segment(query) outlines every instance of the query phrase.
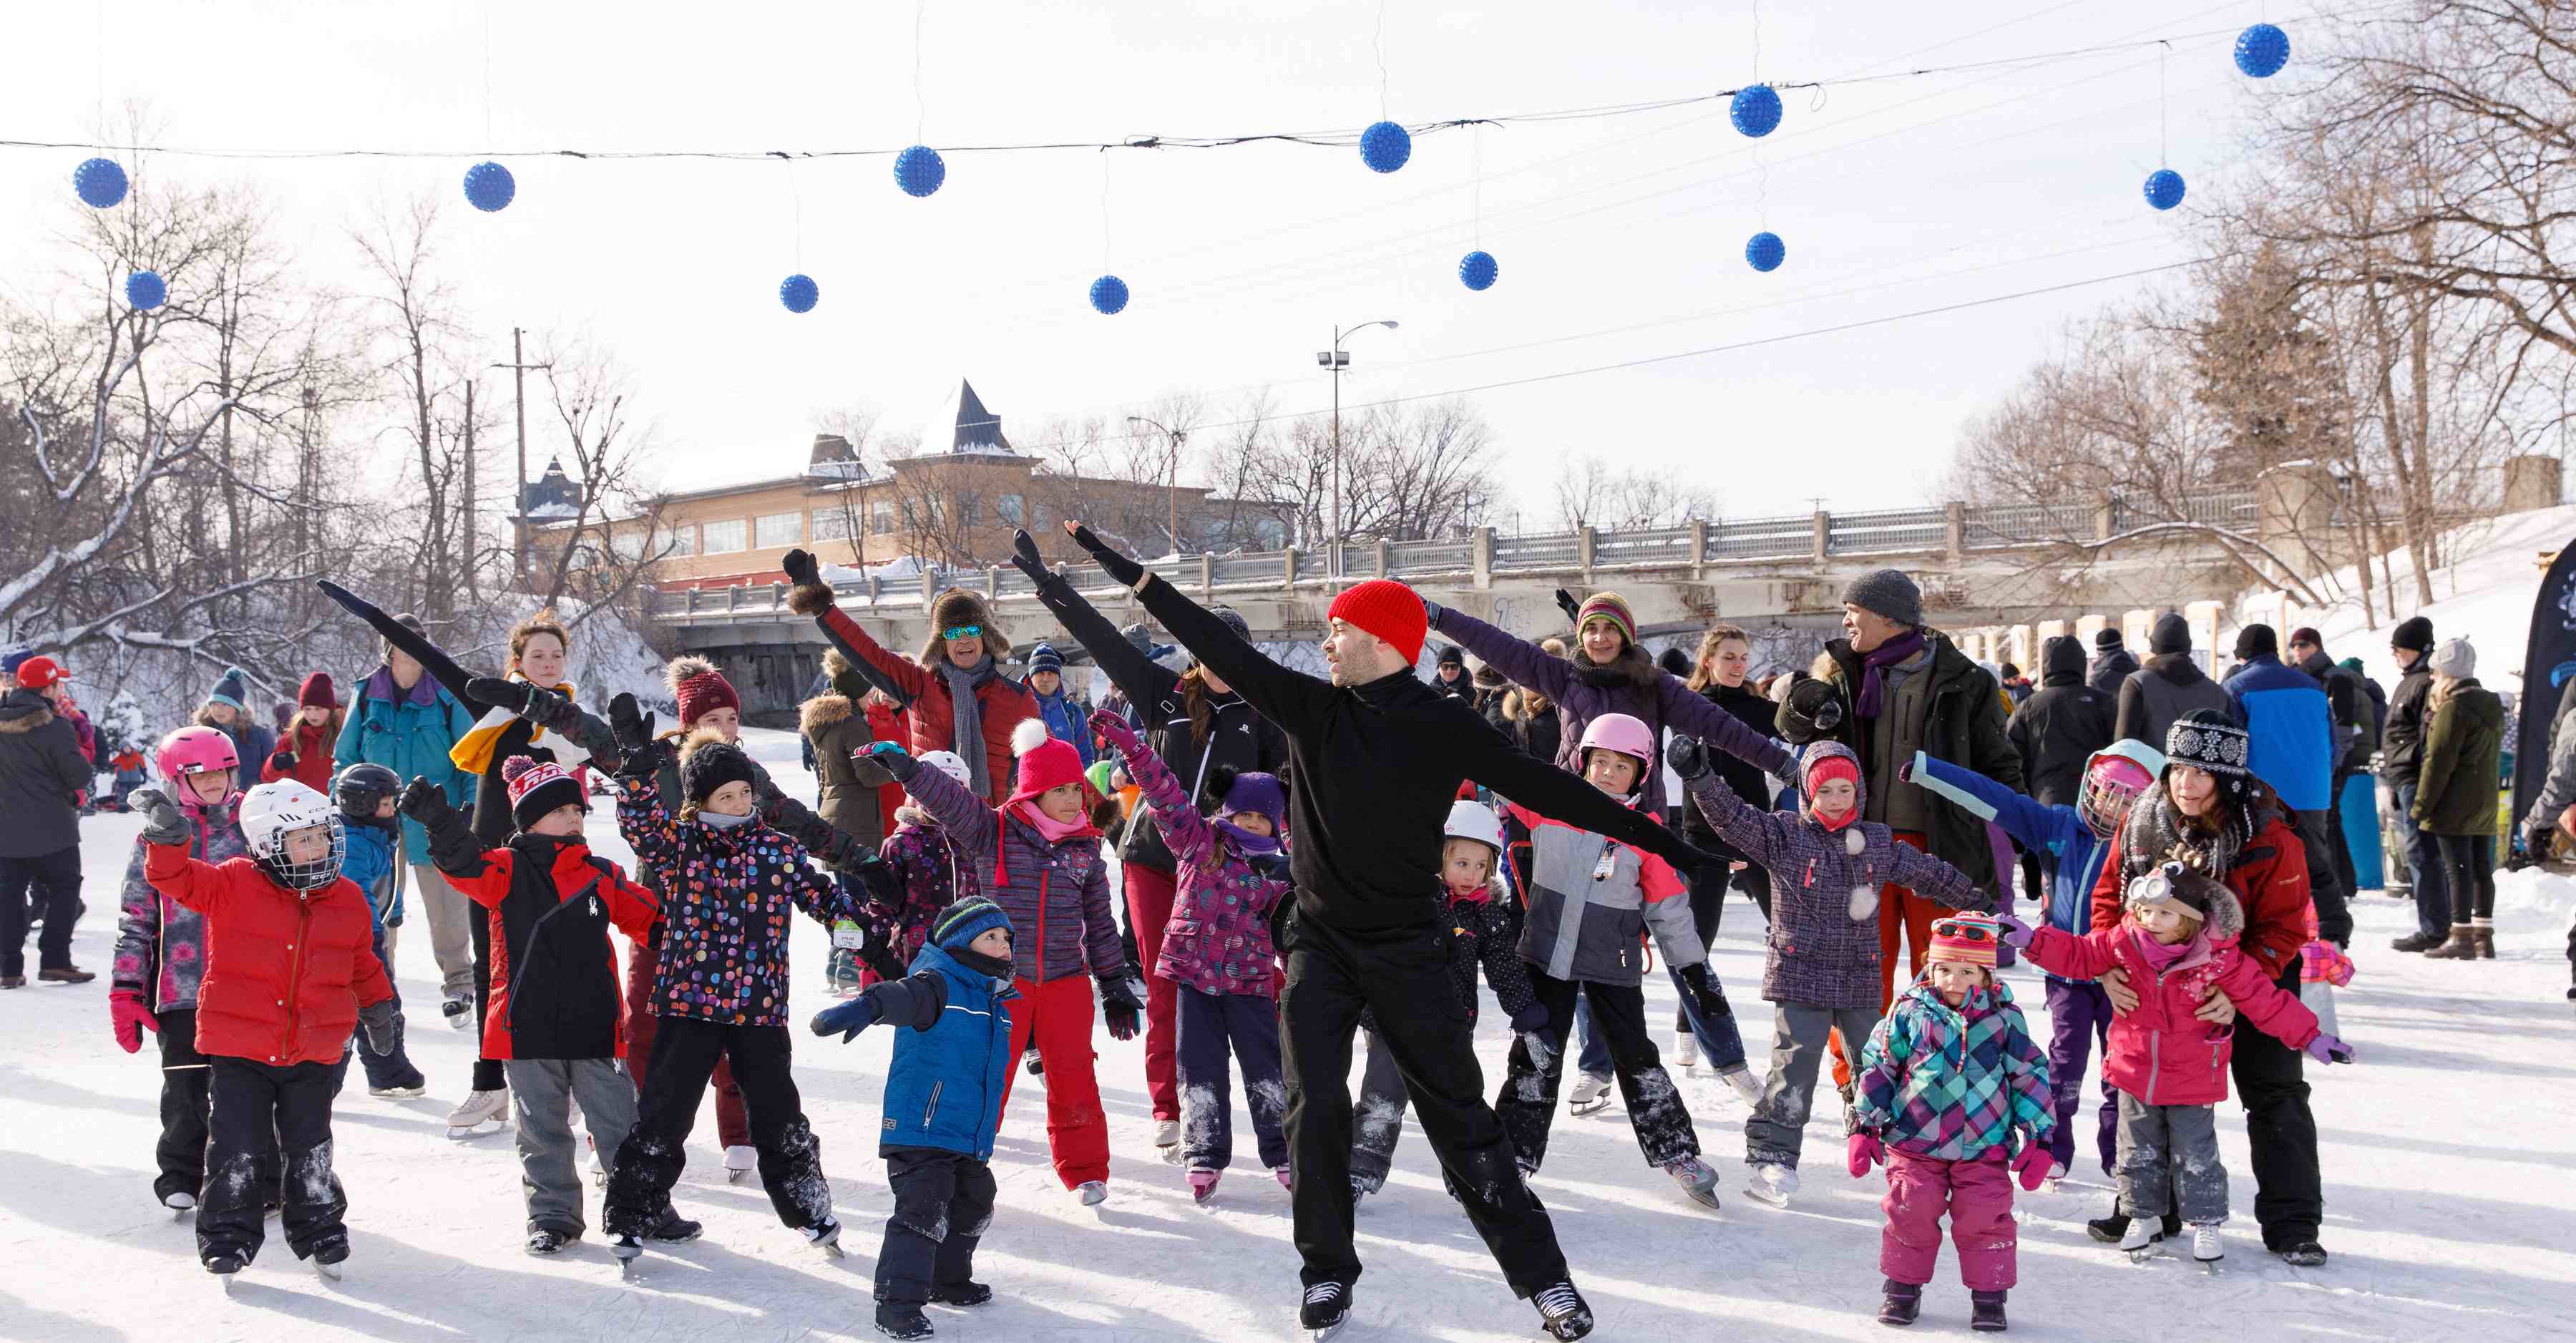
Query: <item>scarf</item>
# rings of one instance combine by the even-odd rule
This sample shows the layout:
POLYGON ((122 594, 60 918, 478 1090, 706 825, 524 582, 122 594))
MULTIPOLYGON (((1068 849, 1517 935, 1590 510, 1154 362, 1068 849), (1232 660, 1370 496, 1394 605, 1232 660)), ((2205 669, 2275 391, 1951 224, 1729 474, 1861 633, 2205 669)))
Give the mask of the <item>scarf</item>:
POLYGON ((973 668, 960 669, 942 656, 936 669, 944 678, 952 700, 952 750, 964 760, 969 768, 971 789, 978 798, 989 797, 991 790, 981 717, 981 704, 975 692, 996 675, 993 658, 988 651, 973 668))
MULTIPOLYGON (((479 778, 489 771, 502 731, 520 719, 506 706, 494 705, 484 713, 471 730, 452 747, 450 755, 455 766, 479 778)), ((558 734, 559 749, 555 751, 555 761, 568 770, 590 759, 588 751, 558 734)), ((562 683, 550 688, 569 701, 577 699, 576 687, 569 683, 562 683)), ((546 736, 545 729, 531 723, 529 738, 531 744, 546 736)), ((524 680, 514 674, 511 679, 524 680)))
POLYGON ((1096 833, 1084 817, 1071 822, 1060 822, 1047 815, 1033 798, 1017 804, 1016 811, 1020 817, 1039 830, 1050 843, 1059 843, 1086 833, 1096 833))
POLYGON ((1864 679, 1855 704, 1856 716, 1862 719, 1874 719, 1880 716, 1885 669, 1910 657, 1924 648, 1925 641, 1919 628, 1887 641, 1863 655, 1864 679))
POLYGON ((1261 836, 1244 829, 1225 819, 1217 818, 1209 822, 1226 840, 1230 841, 1237 853, 1244 856, 1272 854, 1279 851, 1280 845, 1277 836, 1261 836))
POLYGON ((2194 946, 2197 936, 2172 944, 2163 943, 2143 928, 2133 926, 2130 931, 2143 958, 2150 969, 2161 974, 2183 958, 2194 946))
POLYGON ((729 830, 751 823, 758 819, 757 812, 736 816, 701 810, 695 813, 696 819, 718 830, 729 830))

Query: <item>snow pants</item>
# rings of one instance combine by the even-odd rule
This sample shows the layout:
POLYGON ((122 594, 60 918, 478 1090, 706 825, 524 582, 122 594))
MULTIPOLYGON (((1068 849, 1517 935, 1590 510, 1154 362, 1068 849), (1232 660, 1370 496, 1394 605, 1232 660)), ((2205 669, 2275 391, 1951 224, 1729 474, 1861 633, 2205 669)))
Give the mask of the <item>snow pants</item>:
MULTIPOLYGON (((2062 980, 2052 976, 2044 982, 2051 1026, 2048 1054, 2057 1124, 2047 1149, 2057 1165, 2073 1168, 2075 1136, 2072 1120, 2081 1103, 2088 1058, 2097 1045, 2107 1060, 2107 1030, 2114 1016, 2107 993, 2098 982, 2062 980)), ((2118 1116, 2118 1094, 2106 1078, 2099 1084, 2102 1096, 2098 1129, 2099 1157, 2105 1176, 2114 1175, 2118 1116)))
POLYGON ((1641 987, 1558 979, 1525 962, 1524 968, 1535 999, 1548 1012, 1548 1023, 1541 1031, 1515 1035, 1508 1057, 1507 1075, 1495 1099, 1495 1109, 1523 1172, 1535 1173, 1543 1163, 1562 1082, 1564 1052, 1578 993, 1591 1004, 1593 1020, 1609 1048, 1612 1065, 1640 1151, 1649 1165, 1659 1168, 1700 1152, 1695 1128, 1679 1091, 1663 1067, 1646 1020, 1641 987))
POLYGON ((574 1239, 584 1232, 583 1183, 577 1167, 578 1143, 570 1125, 571 1107, 576 1101, 604 1166, 613 1172, 636 1117, 636 1097, 621 1060, 615 1058, 510 1060, 504 1064, 515 1110, 515 1142, 521 1164, 529 1230, 550 1229, 574 1239))
MULTIPOLYGON (((158 1173, 152 1185, 156 1201, 178 1191, 203 1199, 210 1129, 211 1061, 195 1049, 197 1011, 184 1007, 155 1014, 160 1027, 156 1035, 162 1070, 162 1085, 159 1104, 161 1131, 155 1150, 158 1173)), ((274 1129, 263 1147, 257 1167, 264 1203, 277 1186, 279 1161, 274 1129)))
POLYGON ((264 1205, 271 1187, 265 1170, 273 1143, 283 1167, 282 1229, 299 1260, 346 1240, 346 1196, 332 1168, 331 1108, 336 1066, 312 1061, 283 1067, 229 1056, 208 1057, 211 1100, 204 1194, 196 1218, 196 1238, 201 1261, 225 1254, 250 1263, 264 1241, 264 1205))
POLYGON ((930 1147, 898 1146, 883 1151, 895 1203, 877 1261, 873 1298, 879 1302, 918 1307, 928 1302, 933 1287, 963 1287, 972 1276, 974 1253, 991 1220, 998 1188, 988 1163, 958 1152, 930 1147))
POLYGON ((1259 1159, 1266 1170, 1289 1165, 1282 1120, 1286 1101, 1280 1053, 1278 1011, 1274 999, 1250 994, 1210 995, 1187 985, 1175 984, 1178 1010, 1177 1080, 1182 1102, 1182 1152, 1185 1169, 1221 1171, 1230 1167, 1233 1148, 1230 1054, 1241 1065, 1247 1104, 1252 1117, 1259 1159))
POLYGON ((2012 1211, 2012 1182, 2002 1147, 1980 1157, 1951 1161, 1890 1149, 1887 1155, 1887 1191, 1880 1204, 1886 1219, 1882 1234, 1881 1272, 1895 1283, 1928 1284, 1938 1260, 1941 1218, 1947 1213, 1963 1284, 1972 1291, 2009 1289, 2016 1284, 2017 1230, 2012 1211))
MULTIPOLYGON (((1838 1030, 1843 1038, 1867 1041, 1881 1013, 1865 1008, 1830 1008, 1817 1005, 1775 1002, 1775 1032, 1765 1089, 1745 1127, 1747 1164, 1780 1164, 1795 1170, 1802 1152, 1804 1127, 1809 1117, 1814 1087, 1832 1035, 1838 1030)), ((1848 1133, 1852 1118, 1846 1106, 1845 1128, 1848 1133)))
POLYGON ((1145 975, 1145 1069, 1148 1097, 1154 1120, 1175 1120, 1182 1117, 1176 1078, 1177 983, 1154 973, 1175 899, 1175 874, 1126 863, 1121 869, 1130 930, 1136 944, 1137 964, 1145 975))
MULTIPOLYGON (((1091 979, 1077 972, 1040 984, 1024 976, 1014 980, 1019 996, 1006 1002, 1011 1025, 1010 1054, 1016 1060, 1034 1044, 1044 1071, 1050 1151, 1058 1177, 1068 1191, 1086 1182, 1107 1180, 1109 1155, 1105 1116, 1097 1083, 1093 1030, 1096 1008, 1091 979)), ((1006 1116, 1013 1084, 1021 1069, 1014 1067, 1004 1071, 1002 1111, 1006 1116)))
MULTIPOLYGON (((639 1098, 645 1089, 661 1020, 652 1010, 651 1001, 657 975, 663 926, 657 921, 645 942, 632 946, 626 968, 624 1037, 628 1048, 627 1069, 639 1098)), ((735 1082, 729 1059, 720 1057, 712 1076, 719 1143, 727 1148, 753 1145, 741 1086, 735 1082)))
POLYGON ((2121 1214, 2131 1217, 2158 1217, 2171 1206, 2189 1223, 2224 1223, 2229 1211, 2228 1178, 2217 1143, 2214 1105, 2152 1105, 2124 1092, 2119 1095, 2118 1171, 2121 1214))
POLYGON ((40 969, 71 969, 70 944, 80 910, 79 892, 82 881, 81 851, 77 844, 50 853, 26 857, 0 857, 0 976, 22 977, 25 973, 24 956, 31 900, 41 912, 42 926, 37 936, 40 969))
POLYGON ((1293 1171, 1294 1237, 1302 1259, 1301 1283, 1353 1283, 1362 1271, 1353 1241, 1352 1134, 1349 1083, 1352 1044, 1362 1010, 1370 1010, 1455 1196, 1518 1297, 1526 1298, 1568 1276, 1548 1213, 1519 1177, 1509 1137, 1483 1097, 1482 1076, 1473 1048, 1472 1017, 1457 992, 1450 965, 1447 925, 1436 922, 1385 930, 1343 931, 1292 914, 1280 939, 1286 962, 1282 1025, 1288 1101, 1285 1118, 1293 1171))
POLYGON ((729 1056, 742 1086, 759 1173, 781 1223, 799 1230, 831 1218, 832 1193, 820 1167, 819 1141, 803 1113, 790 1068, 790 1039, 785 1026, 737 1026, 684 1017, 662 1019, 634 1125, 613 1161, 602 1223, 611 1234, 643 1234, 657 1221, 685 1165, 685 1143, 719 1059, 729 1056))

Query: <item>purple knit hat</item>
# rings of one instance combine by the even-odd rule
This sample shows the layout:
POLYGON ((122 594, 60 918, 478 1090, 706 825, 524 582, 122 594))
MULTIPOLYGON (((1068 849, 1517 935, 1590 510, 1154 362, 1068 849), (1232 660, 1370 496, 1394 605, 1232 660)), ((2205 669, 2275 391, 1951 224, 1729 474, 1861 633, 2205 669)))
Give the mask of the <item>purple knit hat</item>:
POLYGON ((1262 772, 1244 772, 1235 775, 1227 787, 1214 823, 1245 851, 1255 853, 1274 853, 1279 847, 1279 835, 1284 828, 1285 788, 1276 775, 1262 772), (1256 835, 1222 818, 1245 812, 1260 813, 1270 822, 1273 833, 1269 838, 1256 835))

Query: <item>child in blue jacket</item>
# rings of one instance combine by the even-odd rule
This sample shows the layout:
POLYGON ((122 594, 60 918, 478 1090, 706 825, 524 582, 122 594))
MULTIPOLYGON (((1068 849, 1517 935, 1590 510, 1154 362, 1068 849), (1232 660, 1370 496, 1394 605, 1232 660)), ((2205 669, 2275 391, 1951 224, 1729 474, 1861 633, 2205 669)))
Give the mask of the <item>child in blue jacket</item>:
POLYGON ((940 911, 906 978, 874 984, 857 997, 817 1013, 810 1026, 817 1035, 840 1034, 845 1042, 873 1023, 912 1028, 897 1035, 886 1082, 880 1147, 896 1202, 876 1264, 877 1331, 900 1340, 932 1337, 923 1305, 977 1306, 991 1301, 991 1288, 971 1280, 974 1254, 992 1216, 997 1186, 989 1165, 1013 1055, 1006 1001, 1015 997, 1011 922, 999 904, 974 896, 940 911))
MULTIPOLYGON (((341 874, 358 885, 371 910, 373 951, 383 965, 389 986, 393 981, 393 948, 402 920, 401 835, 394 805, 403 785, 390 767, 363 762, 341 768, 333 783, 333 799, 342 815, 346 849, 341 874)), ((370 1096, 391 1099, 419 1097, 425 1090, 425 1077, 407 1057, 398 988, 393 999, 395 1012, 390 1051, 378 1054, 363 1030, 353 1033, 352 1048, 342 1056, 343 1075, 349 1054, 356 1054, 364 1070, 370 1096)))
MULTIPOLYGON (((2091 931, 2091 894, 2117 834, 2135 800, 2156 784, 2166 765, 2162 751, 2133 739, 2122 739, 2094 754, 2086 763, 2077 805, 2042 804, 1972 770, 1918 752, 1898 775, 2002 828, 2026 852, 2045 855, 2052 868, 2044 924, 2081 938, 2091 931)), ((2074 1150, 2072 1118, 2078 1106, 2089 1052, 2098 1041, 2105 1050, 2113 1012, 2106 992, 2098 982, 2067 980, 2051 973, 2044 979, 2051 1026, 2048 1075, 2052 1078, 2056 1121, 2048 1146, 2052 1161, 2049 1179, 2061 1179, 2070 1168, 2074 1150)), ((2115 1173, 2117 1096, 2105 1078, 2098 1136, 2099 1153, 2106 1176, 2115 1173)))

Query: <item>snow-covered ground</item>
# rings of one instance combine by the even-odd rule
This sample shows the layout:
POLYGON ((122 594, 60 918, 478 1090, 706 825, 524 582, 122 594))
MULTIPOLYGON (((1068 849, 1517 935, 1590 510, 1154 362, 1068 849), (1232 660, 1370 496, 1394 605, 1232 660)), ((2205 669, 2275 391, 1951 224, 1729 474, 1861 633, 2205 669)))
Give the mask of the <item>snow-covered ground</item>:
MULTIPOLYGON (((337 1166, 349 1192, 354 1252, 345 1283, 324 1286, 273 1237, 229 1300, 195 1265, 191 1233, 150 1199, 158 1070, 112 1045, 104 986, 34 987, 0 996, 0 1336, 12 1339, 644 1339, 872 1338, 868 1289, 889 1193, 873 1149, 889 1039, 874 1030, 849 1047, 798 1033, 800 1089, 824 1145, 850 1256, 825 1262, 777 1224, 759 1190, 722 1181, 710 1115, 702 1116, 676 1202, 708 1226, 702 1241, 650 1252, 629 1286, 594 1235, 554 1262, 521 1254, 521 1189, 507 1136, 450 1144, 441 1119, 466 1085, 469 1037, 439 1027, 426 929, 412 927, 395 958, 430 1096, 384 1103, 351 1086, 336 1114, 337 1166)), ((2357 908, 2359 976, 2338 1002, 2359 1066, 2312 1073, 2328 1195, 2329 1267, 2294 1271, 2260 1251, 2240 1111, 2220 1107, 2235 1207, 2224 1274, 2214 1281, 2170 1257, 2139 1268, 2083 1233, 2109 1196, 2100 1172, 2081 1168, 2063 1191, 2022 1196, 2021 1284, 2012 1295, 2013 1330, 2022 1337, 2210 1340, 2225 1337, 2565 1339, 2576 1305, 2576 1048, 2563 947, 2576 881, 2525 874, 2506 878, 2499 960, 2445 964, 2383 950, 2412 924, 2411 905, 2373 895, 2357 908)), ((1251 1161, 1249 1115, 1236 1116, 1242 1160, 1209 1211, 1193 1207, 1179 1172, 1154 1160, 1139 1043, 1110 1040, 1096 1037, 1113 1145, 1111 1200, 1097 1211, 1076 1207, 1048 1169, 1036 1080, 1025 1076, 997 1148, 1002 1201, 977 1270, 1000 1296, 980 1312, 936 1311, 941 1337, 1000 1341, 1294 1338, 1295 1268, 1287 1196, 1251 1161)), ((1725 1176, 1722 1213, 1696 1211, 1642 1164, 1621 1114, 1565 1119, 1537 1182, 1606 1340, 1886 1338, 1876 1321, 1879 1179, 1849 1180, 1823 1104, 1796 1208, 1774 1212, 1739 1196, 1742 1110, 1706 1079, 1686 1083, 1704 1145, 1725 1176)), ((1531 1338, 1535 1313, 1510 1295, 1450 1199, 1418 1131, 1406 1135, 1391 1185, 1358 1213, 1365 1261, 1351 1340, 1531 1338)), ((85 820, 89 913, 74 942, 78 961, 104 971, 134 817, 85 820)), ((1759 917, 1734 903, 1714 952, 1759 1057, 1771 1018, 1759 999, 1759 917)), ((1915 1334, 1965 1335, 1966 1301, 1947 1252, 1915 1334)), ((797 1020, 824 1004, 825 933, 799 925, 797 1020)), ((783 780, 801 780, 792 735, 754 732, 755 750, 783 780)), ((1498 1012, 1484 1012, 1479 1049, 1492 1080, 1505 1050, 1498 1012)), ((2046 1014, 2035 975, 2009 976, 2037 1032, 2046 1014)), ((626 856, 604 812, 592 826, 604 852, 626 856)), ((1661 976, 1648 989, 1657 1021, 1673 1011, 1661 976)))

